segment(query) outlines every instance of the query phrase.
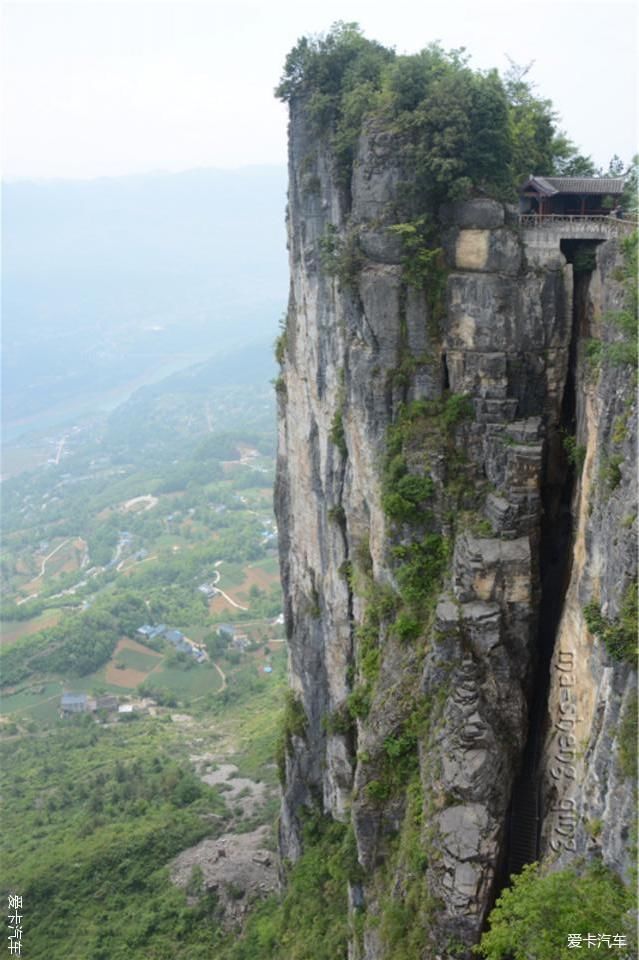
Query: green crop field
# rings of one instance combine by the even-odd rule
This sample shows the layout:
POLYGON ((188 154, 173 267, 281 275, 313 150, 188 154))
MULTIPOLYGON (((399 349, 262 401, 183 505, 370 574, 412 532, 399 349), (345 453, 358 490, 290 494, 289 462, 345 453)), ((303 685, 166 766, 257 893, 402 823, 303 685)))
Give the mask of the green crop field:
POLYGON ((58 680, 40 684, 34 683, 27 687, 22 688, 14 694, 3 694, 0 700, 0 711, 4 714, 9 714, 17 712, 23 713, 32 712, 34 708, 55 696, 55 706, 57 711, 59 704, 59 700, 64 690, 62 682, 58 680))
POLYGON ((128 668, 147 672, 156 667, 160 659, 159 655, 147 654, 140 651, 127 648, 120 648, 114 655, 113 661, 117 663, 122 663, 128 668))
POLYGON ((0 621, 0 645, 5 649, 13 645, 26 636, 28 636, 42 629, 55 625, 61 618, 62 612, 56 609, 49 609, 39 615, 28 620, 20 621, 0 621))
POLYGON ((222 682, 219 674, 212 665, 204 664, 199 664, 187 669, 165 666, 148 677, 146 683, 150 688, 165 689, 180 697, 192 698, 216 692, 220 687, 222 682))

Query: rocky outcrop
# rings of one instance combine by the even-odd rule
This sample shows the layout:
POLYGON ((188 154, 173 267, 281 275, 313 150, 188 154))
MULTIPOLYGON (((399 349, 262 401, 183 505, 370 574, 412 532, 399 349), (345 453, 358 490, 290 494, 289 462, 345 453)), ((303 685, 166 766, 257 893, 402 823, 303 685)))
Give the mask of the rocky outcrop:
MULTIPOLYGON (((391 133, 369 126, 360 139, 349 191, 337 180, 330 148, 309 129, 302 102, 291 103, 288 226, 292 287, 286 327, 280 346, 278 479, 276 497, 292 688, 305 714, 304 734, 289 738, 280 824, 281 854, 294 861, 302 851, 300 809, 311 805, 352 826, 365 879, 352 882, 349 902, 365 921, 354 925, 351 958, 392 958, 394 948, 389 903, 401 910, 423 957, 455 957, 477 940, 508 860, 509 814, 513 784, 523 765, 544 798, 543 853, 589 852, 594 842, 586 818, 601 820, 595 844, 609 862, 622 870, 627 863, 624 823, 633 799, 629 782, 610 760, 620 716, 629 705, 636 674, 616 663, 587 628, 581 610, 596 595, 606 616, 615 617, 634 568, 630 548, 617 549, 613 539, 629 540, 628 498, 632 492, 632 429, 627 430, 616 461, 620 479, 611 495, 588 494, 622 406, 630 402, 628 367, 616 366, 613 378, 586 372, 586 338, 605 333, 605 310, 622 296, 613 272, 620 253, 615 240, 601 246, 589 286, 576 281, 559 241, 532 256, 510 208, 483 197, 440 210, 442 256, 436 271, 420 285, 408 281, 407 249, 397 225, 402 177, 391 133), (581 750, 570 785, 552 780, 562 691, 556 657, 570 644, 581 750), (557 847, 557 816, 569 810, 577 823, 571 843, 557 847), (564 447, 586 450, 579 479, 564 447), (540 743, 531 767, 525 768, 532 729, 540 743), (548 592, 544 581, 562 583, 561 590, 548 592)), ((402 223, 424 213, 402 208, 402 223)))

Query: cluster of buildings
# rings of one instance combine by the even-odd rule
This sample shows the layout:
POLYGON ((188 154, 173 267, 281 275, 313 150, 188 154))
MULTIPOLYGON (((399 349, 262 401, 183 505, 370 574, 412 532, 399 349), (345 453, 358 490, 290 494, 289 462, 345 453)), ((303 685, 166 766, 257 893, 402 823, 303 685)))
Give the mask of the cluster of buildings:
POLYGON ((252 643, 247 634, 230 624, 220 624, 217 631, 219 636, 234 649, 244 653, 252 643))
POLYGON ((76 714, 95 713, 103 711, 109 714, 127 715, 136 712, 154 712, 152 708, 156 706, 155 701, 147 697, 134 703, 124 703, 120 704, 117 695, 107 694, 91 697, 85 693, 66 692, 62 696, 60 702, 60 709, 62 716, 68 716, 76 714))
POLYGON ((60 703, 60 708, 63 715, 83 713, 95 713, 100 710, 112 713, 119 711, 119 705, 117 696, 109 694, 94 697, 90 697, 85 693, 74 693, 70 692, 62 695, 60 703))
POLYGON ((198 663, 202 663, 208 659, 208 655, 204 647, 187 638, 181 631, 167 627, 165 624, 155 625, 144 624, 136 631, 138 635, 147 640, 164 639, 174 646, 177 651, 186 653, 193 657, 198 663))

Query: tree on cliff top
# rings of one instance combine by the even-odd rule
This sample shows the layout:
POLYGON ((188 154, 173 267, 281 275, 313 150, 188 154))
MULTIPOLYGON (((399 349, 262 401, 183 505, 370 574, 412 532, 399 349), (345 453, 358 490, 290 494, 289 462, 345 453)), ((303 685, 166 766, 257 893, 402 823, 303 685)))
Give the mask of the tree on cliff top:
POLYGON ((286 58, 283 76, 275 92, 279 99, 289 103, 297 98, 305 98, 307 116, 319 134, 331 129, 338 171, 344 173, 344 179, 350 178, 354 152, 364 116, 370 110, 380 89, 383 66, 394 58, 394 52, 373 41, 367 40, 356 23, 340 22, 334 24, 328 34, 312 38, 302 37, 286 58))
POLYGON ((528 173, 592 173, 591 161, 576 154, 574 146, 557 128, 551 101, 536 96, 530 83, 525 78, 530 66, 522 68, 513 63, 502 81, 496 71, 477 71, 470 68, 463 50, 444 51, 437 43, 412 56, 396 56, 394 51, 364 37, 357 24, 339 22, 325 35, 301 38, 288 56, 276 95, 285 102, 303 101, 306 115, 319 136, 328 136, 335 155, 337 173, 346 185, 350 180, 357 141, 365 121, 375 119, 376 126, 396 136, 402 164, 412 184, 413 199, 426 206, 466 196, 475 188, 505 199, 513 199, 516 187, 528 173))
POLYGON ((595 167, 590 158, 579 155, 574 144, 557 127, 557 117, 551 100, 537 96, 534 91, 534 83, 526 79, 535 61, 520 66, 509 58, 510 66, 503 76, 503 84, 508 98, 512 141, 512 171, 515 185, 518 185, 532 173, 539 175, 589 176, 595 174, 595 167))

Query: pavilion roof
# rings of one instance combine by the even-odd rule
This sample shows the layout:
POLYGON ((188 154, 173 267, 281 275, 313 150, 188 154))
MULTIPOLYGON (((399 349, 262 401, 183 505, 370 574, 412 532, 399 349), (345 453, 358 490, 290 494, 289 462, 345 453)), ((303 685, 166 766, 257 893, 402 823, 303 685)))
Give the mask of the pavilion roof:
POLYGON ((606 177, 552 177, 532 176, 522 185, 521 193, 533 190, 546 196, 552 196, 558 194, 571 194, 618 195, 623 192, 625 181, 623 177, 614 178, 606 177))

